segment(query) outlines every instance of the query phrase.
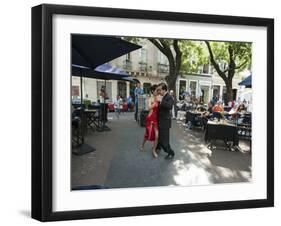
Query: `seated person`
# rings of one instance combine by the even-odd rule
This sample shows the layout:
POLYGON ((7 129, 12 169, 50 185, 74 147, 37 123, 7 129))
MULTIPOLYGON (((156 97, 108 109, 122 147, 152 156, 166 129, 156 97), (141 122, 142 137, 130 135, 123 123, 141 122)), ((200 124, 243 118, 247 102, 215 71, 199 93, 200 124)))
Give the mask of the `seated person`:
POLYGON ((204 106, 202 105, 198 105, 196 109, 197 111, 201 112, 205 112, 206 110, 204 106))
POLYGON ((223 112, 223 107, 220 101, 218 101, 214 106, 212 110, 213 112, 213 117, 216 118, 220 119, 222 117, 221 113, 223 112))
POLYGON ((244 103, 241 103, 238 107, 236 111, 237 112, 239 112, 246 111, 246 107, 245 107, 244 103))
POLYGON ((177 118, 175 119, 179 120, 183 120, 184 119, 186 115, 186 111, 181 109, 177 111, 177 118))
POLYGON ((213 106, 212 102, 210 102, 208 103, 208 107, 207 111, 204 112, 202 116, 202 122, 204 131, 205 130, 207 123, 209 119, 210 118, 211 118, 213 111, 213 106))
POLYGON ((251 121, 250 117, 243 114, 246 112, 246 107, 244 103, 241 103, 236 110, 236 113, 243 113, 241 114, 237 114, 236 116, 237 122, 238 124, 247 123, 249 124, 251 121))
POLYGON ((210 102, 208 103, 208 107, 207 111, 205 111, 203 115, 206 116, 210 116, 213 112, 213 106, 212 102, 210 102))

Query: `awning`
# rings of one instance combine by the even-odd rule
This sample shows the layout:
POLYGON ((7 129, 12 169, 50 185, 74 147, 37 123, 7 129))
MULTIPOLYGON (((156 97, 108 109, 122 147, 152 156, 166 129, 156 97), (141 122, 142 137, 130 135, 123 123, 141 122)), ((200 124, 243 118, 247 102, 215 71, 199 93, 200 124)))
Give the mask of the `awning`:
POLYGON ((245 86, 247 88, 251 88, 252 86, 252 75, 250 75, 238 84, 241 86, 245 86))

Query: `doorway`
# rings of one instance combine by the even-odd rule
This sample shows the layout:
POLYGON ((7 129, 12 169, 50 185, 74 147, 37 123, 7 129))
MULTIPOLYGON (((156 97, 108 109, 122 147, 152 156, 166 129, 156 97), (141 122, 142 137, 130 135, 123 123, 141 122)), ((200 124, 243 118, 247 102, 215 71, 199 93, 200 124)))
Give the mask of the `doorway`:
POLYGON ((208 103, 210 98, 209 97, 209 93, 210 87, 208 86, 202 85, 201 88, 202 97, 201 97, 205 105, 206 104, 208 103))
POLYGON ((126 99, 127 98, 126 94, 127 96, 127 86, 126 82, 122 81, 118 81, 117 91, 118 95, 120 95, 122 99, 126 99))

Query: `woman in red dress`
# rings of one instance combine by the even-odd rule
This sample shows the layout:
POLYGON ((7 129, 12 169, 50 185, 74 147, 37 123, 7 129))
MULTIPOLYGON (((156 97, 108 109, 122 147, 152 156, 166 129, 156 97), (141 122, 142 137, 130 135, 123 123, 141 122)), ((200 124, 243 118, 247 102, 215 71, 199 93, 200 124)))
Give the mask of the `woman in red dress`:
POLYGON ((144 150, 144 146, 147 140, 148 141, 153 141, 154 143, 153 147, 152 148, 152 154, 154 158, 157 158, 158 156, 156 152, 156 146, 157 148, 159 130, 158 123, 158 107, 159 103, 157 99, 157 85, 153 85, 151 88, 151 93, 152 95, 148 101, 148 107, 149 113, 147 117, 146 118, 145 132, 143 142, 141 146, 140 147, 140 151, 142 151, 144 150))

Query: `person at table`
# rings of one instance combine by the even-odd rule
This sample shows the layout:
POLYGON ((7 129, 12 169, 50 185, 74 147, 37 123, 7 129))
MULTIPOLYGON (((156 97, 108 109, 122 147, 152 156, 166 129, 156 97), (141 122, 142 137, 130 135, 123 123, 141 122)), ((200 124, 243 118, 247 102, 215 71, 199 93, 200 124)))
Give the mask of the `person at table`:
POLYGON ((221 113, 223 112, 223 107, 221 102, 219 100, 214 106, 212 110, 213 112, 213 117, 220 119, 222 117, 221 113))
POLYGON ((238 107, 236 111, 236 112, 240 113, 244 111, 246 111, 246 108, 244 104, 245 103, 241 103, 238 107))
POLYGON ((200 112, 204 112, 206 110, 203 104, 201 103, 197 106, 196 111, 200 112))
POLYGON ((218 96, 213 96, 211 101, 212 105, 215 105, 216 104, 218 100, 218 96))
POLYGON ((135 119, 137 122, 138 116, 138 99, 139 95, 142 95, 143 93, 143 89, 141 88, 141 84, 142 83, 138 82, 136 87, 134 91, 135 103, 135 119))
POLYGON ((202 121, 203 129, 205 130, 208 120, 211 118, 213 111, 213 107, 212 102, 210 102, 208 103, 208 107, 207 111, 204 112, 202 116, 202 121))
POLYGON ((100 96, 99 100, 100 100, 101 117, 101 121, 104 123, 108 122, 107 115, 108 104, 106 103, 109 98, 108 99, 108 94, 106 92, 106 87, 104 86, 102 86, 99 94, 100 96))
POLYGON ((213 106, 211 102, 210 103, 209 101, 207 110, 204 114, 209 116, 210 115, 213 113, 213 106))
POLYGON ((243 102, 241 102, 237 108, 235 112, 235 117, 232 118, 236 120, 237 120, 237 124, 241 124, 243 121, 243 117, 240 115, 244 115, 243 114, 246 110, 246 108, 243 102))
POLYGON ((158 143, 159 132, 158 117, 158 113, 159 103, 157 97, 158 94, 157 89, 158 85, 153 85, 151 88, 151 96, 148 100, 148 107, 149 113, 146 118, 145 131, 145 132, 142 144, 139 149, 142 151, 144 150, 144 146, 146 142, 147 141, 151 141, 154 143, 152 149, 152 154, 154 158, 157 158, 158 156, 156 152, 156 148, 158 143))
POLYGON ((199 102, 198 98, 194 97, 194 99, 193 103, 196 108, 199 104, 199 102))
POLYGON ((234 108, 235 104, 235 101, 234 100, 230 100, 228 103, 228 107, 230 107, 230 109, 234 108))

